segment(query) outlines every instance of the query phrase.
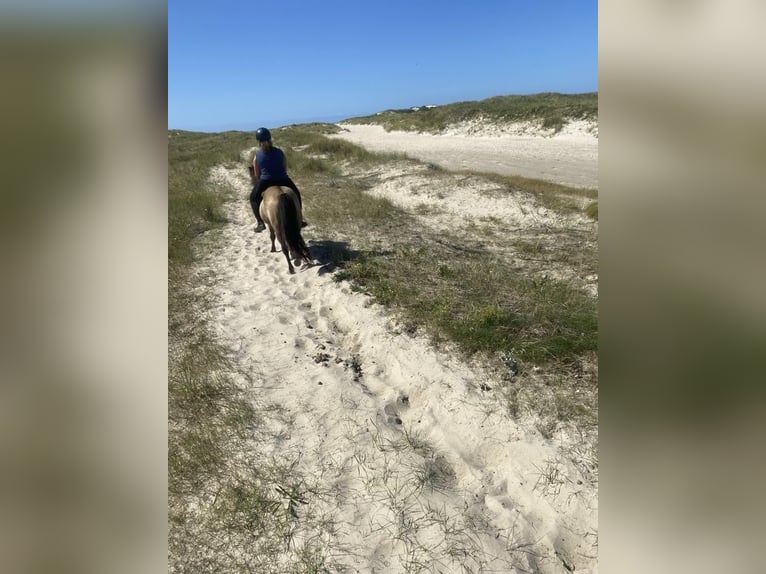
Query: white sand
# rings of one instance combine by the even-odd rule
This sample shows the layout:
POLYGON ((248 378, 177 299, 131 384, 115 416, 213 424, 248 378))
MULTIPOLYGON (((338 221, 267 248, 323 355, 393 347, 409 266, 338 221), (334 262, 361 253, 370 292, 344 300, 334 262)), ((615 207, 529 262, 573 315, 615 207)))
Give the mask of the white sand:
POLYGON ((433 163, 450 170, 468 170, 521 176, 546 180, 574 187, 598 188, 598 138, 593 134, 598 128, 582 123, 568 123, 560 133, 549 137, 541 137, 539 128, 525 124, 515 124, 503 129, 490 129, 483 123, 456 125, 442 135, 434 135, 400 131, 386 132, 383 127, 376 125, 339 124, 345 131, 332 136, 356 143, 373 151, 392 152, 404 152, 414 158, 433 163))
MULTIPOLYGON (((559 435, 553 442, 542 439, 532 422, 513 422, 490 389, 499 383, 445 353, 433 350, 423 338, 406 335, 386 311, 316 267, 302 268, 290 276, 282 253, 269 253, 268 233, 255 234, 247 197, 250 188, 245 174, 218 167, 211 176, 215 183, 233 186, 241 200, 227 205, 232 223, 223 228, 223 247, 212 254, 199 271, 201 290, 213 290, 217 304, 210 319, 222 341, 229 344, 252 370, 251 392, 260 404, 274 405, 282 415, 262 455, 301 460, 296 471, 315 478, 315 492, 299 510, 306 529, 297 533, 297 546, 312 534, 311 516, 335 523, 334 534, 322 537, 336 571, 369 573, 432 572, 556 572, 597 572, 597 481, 594 461, 576 458, 578 442, 559 435)), ((311 227, 303 235, 311 241, 311 227)))

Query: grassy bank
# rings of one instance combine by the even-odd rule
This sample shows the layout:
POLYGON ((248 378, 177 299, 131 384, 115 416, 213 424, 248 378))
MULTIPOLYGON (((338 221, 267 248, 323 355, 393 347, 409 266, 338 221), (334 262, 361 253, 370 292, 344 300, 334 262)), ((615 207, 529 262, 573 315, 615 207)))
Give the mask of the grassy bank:
POLYGON ((382 125, 388 131, 394 130, 415 131, 438 133, 453 124, 482 118, 490 123, 503 124, 525 121, 539 121, 542 127, 558 131, 568 120, 598 120, 598 93, 573 94, 543 93, 531 95, 498 96, 482 100, 461 102, 438 106, 429 107, 427 102, 415 108, 393 109, 370 115, 350 118, 343 121, 350 123, 382 125))
POLYGON ((229 132, 218 134, 195 133, 174 130, 169 132, 168 149, 168 187, 169 265, 172 269, 190 264, 192 260, 191 243, 199 234, 223 222, 220 207, 223 197, 208 183, 209 171, 215 165, 241 162, 240 152, 252 144, 252 135, 244 132, 229 132))

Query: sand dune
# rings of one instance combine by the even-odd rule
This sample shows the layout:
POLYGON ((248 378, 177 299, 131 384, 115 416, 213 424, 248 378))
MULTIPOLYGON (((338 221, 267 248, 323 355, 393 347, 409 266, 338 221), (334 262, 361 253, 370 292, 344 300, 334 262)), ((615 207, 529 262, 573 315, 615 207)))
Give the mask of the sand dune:
POLYGON ((574 187, 598 188, 598 139, 585 129, 569 129, 554 137, 540 137, 523 131, 511 132, 488 132, 477 128, 472 131, 464 126, 442 135, 436 135, 397 131, 387 133, 381 125, 367 125, 340 124, 344 131, 329 137, 345 139, 374 151, 393 152, 404 152, 412 157, 453 170, 469 170, 527 177, 546 180, 574 187))
MULTIPOLYGON (((245 175, 219 166, 210 176, 215 182, 232 186, 240 198, 226 205, 231 223, 222 230, 222 248, 212 252, 198 272, 202 288, 212 290, 217 302, 210 318, 221 340, 236 350, 252 374, 252 392, 260 403, 277 406, 282 416, 271 431, 275 439, 266 445, 264 455, 293 456, 300 461, 298 471, 313 478, 316 492, 299 511, 307 516, 330 518, 335 527, 325 544, 332 550, 335 571, 372 573, 427 572, 595 572, 597 568, 597 486, 588 461, 576 461, 559 445, 543 439, 533 426, 512 421, 488 390, 496 383, 480 371, 457 361, 451 354, 434 350, 425 339, 406 334, 385 310, 331 277, 321 265, 305 266, 290 276, 282 253, 271 253, 267 233, 255 234, 246 198, 250 190, 245 175)), ((311 536, 309 526, 297 536, 311 536)), ((311 242, 311 227, 303 235, 311 242)))

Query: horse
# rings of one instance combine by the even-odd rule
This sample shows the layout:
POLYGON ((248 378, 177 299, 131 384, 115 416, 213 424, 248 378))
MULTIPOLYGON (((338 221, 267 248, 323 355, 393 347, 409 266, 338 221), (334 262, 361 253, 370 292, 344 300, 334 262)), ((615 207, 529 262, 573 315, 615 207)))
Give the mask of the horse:
POLYGON ((291 188, 283 186, 270 186, 263 192, 261 205, 259 210, 261 217, 269 229, 271 244, 271 252, 276 252, 275 238, 279 240, 282 251, 287 261, 290 275, 295 273, 291 257, 295 260, 295 265, 301 265, 304 259, 307 263, 313 263, 313 258, 301 234, 302 211, 297 197, 291 188))

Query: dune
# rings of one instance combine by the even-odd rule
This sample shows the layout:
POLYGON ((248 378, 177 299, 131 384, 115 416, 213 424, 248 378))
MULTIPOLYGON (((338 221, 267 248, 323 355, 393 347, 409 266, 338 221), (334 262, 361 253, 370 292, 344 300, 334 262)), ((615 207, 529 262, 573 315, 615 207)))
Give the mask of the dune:
MULTIPOLYGON (((534 420, 512 420, 490 391, 498 383, 476 366, 463 363, 447 350, 437 350, 423 337, 404 331, 390 313, 343 282, 337 283, 321 265, 305 266, 290 276, 281 253, 270 253, 269 235, 252 233, 254 220, 247 202, 249 183, 244 173, 218 166, 211 175, 215 183, 235 188, 239 200, 226 204, 230 223, 217 232, 224 236, 197 271, 200 288, 211 292, 217 302, 209 318, 220 340, 236 351, 252 374, 244 384, 259 403, 274 406, 281 416, 272 423, 272 439, 260 444, 263 456, 288 456, 300 461, 296 472, 311 478, 314 495, 297 509, 309 522, 333 523, 332 533, 322 535, 335 572, 538 572, 597 572, 597 468, 577 438, 548 440, 535 429, 534 420)), ((308 526, 295 534, 297 547, 319 531, 308 526)), ((360 125, 345 135, 378 132, 360 125)), ((527 213, 507 205, 508 213, 527 213)), ((303 235, 311 242, 311 227, 303 235)), ((594 183, 584 175, 581 183, 594 183)))
POLYGON ((569 186, 583 188, 598 188, 598 140, 593 128, 582 123, 573 122, 565 127, 560 134, 542 138, 538 129, 518 124, 503 130, 476 123, 457 125, 440 135, 399 131, 386 132, 382 126, 341 123, 343 131, 330 137, 341 138, 374 151, 389 152, 403 152, 412 157, 452 170, 468 170, 513 175, 545 180, 569 186))

